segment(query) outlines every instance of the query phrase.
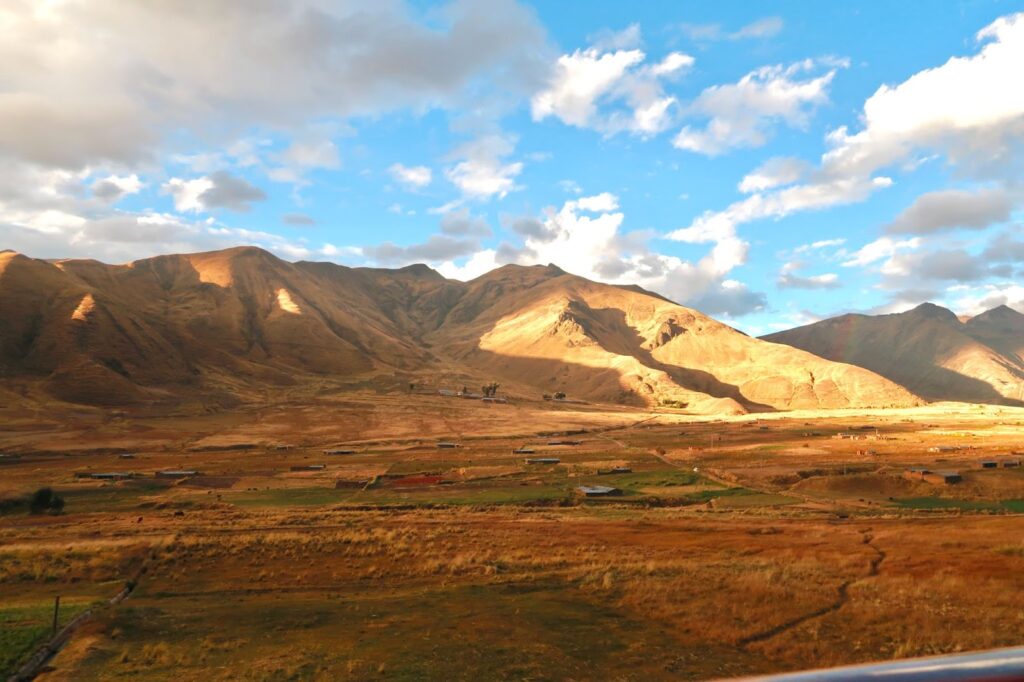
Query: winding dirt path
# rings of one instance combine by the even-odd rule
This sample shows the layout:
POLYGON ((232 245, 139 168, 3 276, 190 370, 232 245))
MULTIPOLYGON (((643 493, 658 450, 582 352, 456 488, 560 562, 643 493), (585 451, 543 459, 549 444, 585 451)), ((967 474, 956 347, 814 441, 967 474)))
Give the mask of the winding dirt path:
POLYGON ((874 537, 871 533, 871 527, 860 531, 863 543, 875 552, 876 556, 869 560, 868 569, 863 576, 849 579, 839 585, 836 598, 833 602, 823 607, 802 615, 758 633, 750 635, 739 640, 738 644, 743 647, 768 640, 813 620, 835 612, 844 607, 849 602, 849 589, 853 584, 879 575, 881 565, 886 558, 886 552, 873 543, 874 537))

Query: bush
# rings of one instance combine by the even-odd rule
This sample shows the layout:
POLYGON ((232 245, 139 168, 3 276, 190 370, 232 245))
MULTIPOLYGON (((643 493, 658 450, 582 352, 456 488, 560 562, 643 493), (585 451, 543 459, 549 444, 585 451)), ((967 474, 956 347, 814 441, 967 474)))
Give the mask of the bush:
POLYGON ((56 513, 62 510, 65 503, 63 498, 59 496, 50 488, 45 487, 37 490, 30 499, 29 504, 30 513, 39 514, 47 511, 56 513))

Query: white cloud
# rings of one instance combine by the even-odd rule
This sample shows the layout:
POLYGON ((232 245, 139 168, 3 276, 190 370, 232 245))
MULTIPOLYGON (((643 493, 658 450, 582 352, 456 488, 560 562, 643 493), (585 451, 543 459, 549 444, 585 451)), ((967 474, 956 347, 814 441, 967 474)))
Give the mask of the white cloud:
POLYGON ((521 162, 506 163, 503 159, 514 151, 514 139, 497 134, 483 136, 461 146, 453 152, 452 157, 463 159, 446 170, 444 175, 468 198, 485 200, 494 197, 503 198, 510 192, 518 189, 514 179, 522 172, 523 166, 521 162))
POLYGON ((802 160, 790 157, 774 157, 769 159, 756 169, 747 174, 738 185, 739 191, 746 194, 792 184, 800 180, 810 167, 808 163, 802 160))
POLYGON ((773 126, 780 122, 796 128, 804 128, 815 108, 828 101, 828 88, 838 68, 847 63, 834 60, 806 60, 786 67, 779 65, 762 67, 747 74, 735 84, 718 85, 707 88, 686 109, 687 116, 708 118, 708 122, 703 129, 686 126, 675 137, 673 144, 678 148, 710 156, 716 156, 735 148, 763 146, 771 136, 773 126), (823 75, 800 79, 801 74, 819 69, 822 65, 830 67, 823 75))
POLYGON ((953 57, 941 66, 919 72, 896 86, 883 85, 864 104, 862 131, 852 134, 842 127, 829 136, 834 147, 823 157, 823 169, 830 174, 862 175, 909 158, 919 149, 938 151, 965 170, 989 174, 1017 161, 1013 153, 1024 133, 1024 89, 1019 87, 1020 66, 1024 61, 1024 13, 1002 17, 977 33, 977 40, 984 45, 977 54, 969 57, 953 57))
POLYGON ((890 259, 900 251, 917 249, 921 246, 922 240, 916 237, 905 240, 895 240, 889 237, 882 237, 867 244, 853 254, 850 259, 842 263, 843 267, 866 266, 886 258, 890 259))
POLYGON ((197 178, 186 180, 179 178, 172 178, 161 187, 163 191, 172 195, 175 209, 180 212, 198 212, 206 209, 199 197, 213 186, 213 182, 207 176, 197 178))
POLYGON ((1020 312, 1024 312, 1024 286, 1011 283, 991 284, 976 288, 958 288, 962 291, 970 291, 954 299, 950 305, 957 314, 976 315, 1001 305, 1006 305, 1020 312))
POLYGON ((125 196, 135 194, 142 190, 147 185, 135 174, 124 176, 111 175, 93 182, 91 189, 95 196, 111 203, 117 202, 125 196))
MULTIPOLYGON (((1020 63, 1024 63, 1024 13, 1001 18, 978 33, 978 39, 986 44, 972 57, 954 57, 939 67, 919 72, 897 86, 883 86, 865 102, 862 131, 852 135, 845 127, 832 132, 827 138, 831 148, 826 152, 808 184, 756 193, 717 212, 707 212, 690 227, 696 231, 706 224, 735 226, 768 217, 781 218, 797 212, 862 201, 876 190, 893 184, 887 176, 872 177, 878 170, 929 154, 941 153, 962 172, 1009 181, 1017 176, 1012 166, 1020 160, 1020 142, 1024 137, 1024 89, 1017 87, 1020 63)), ((883 239, 850 262, 856 264, 893 240, 883 239)))
POLYGON ((438 268, 446 276, 459 279, 477 276, 501 263, 516 262, 523 264, 553 263, 571 273, 591 279, 617 284, 637 284, 713 314, 732 316, 740 315, 765 307, 765 295, 750 290, 740 282, 724 276, 745 259, 747 244, 735 238, 716 243, 707 256, 695 263, 651 251, 645 244, 646 237, 621 233, 624 215, 619 209, 619 199, 613 194, 607 192, 564 202, 560 209, 547 208, 541 218, 523 217, 505 220, 506 227, 524 239, 521 249, 505 245, 498 249, 483 249, 468 257, 464 264, 446 263, 438 268))
POLYGON ((647 135, 658 134, 672 123, 672 108, 676 103, 676 98, 665 94, 662 81, 679 75, 693 65, 694 57, 678 52, 669 53, 661 62, 645 65, 646 54, 638 48, 610 47, 639 42, 638 34, 630 41, 605 41, 601 44, 560 56, 546 88, 536 93, 531 100, 532 117, 536 122, 553 115, 567 125, 598 130, 608 135, 625 132, 647 135))
POLYGON ((416 189, 421 189, 431 184, 432 180, 432 172, 430 168, 425 166, 406 166, 400 163, 394 163, 388 170, 392 177, 398 182, 409 188, 416 189))
POLYGON ((266 198, 265 192, 242 178, 236 177, 224 171, 218 171, 207 176, 186 180, 179 178, 172 178, 161 187, 163 191, 172 195, 175 209, 180 212, 198 212, 218 208, 225 208, 235 211, 249 211, 251 202, 262 200, 266 198))

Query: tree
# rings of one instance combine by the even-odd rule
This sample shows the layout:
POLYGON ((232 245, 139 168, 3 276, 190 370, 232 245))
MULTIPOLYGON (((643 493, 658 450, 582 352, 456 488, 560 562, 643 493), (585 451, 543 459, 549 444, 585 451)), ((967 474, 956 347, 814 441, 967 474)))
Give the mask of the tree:
POLYGON ((58 512, 62 510, 64 506, 64 499, 54 493, 52 489, 48 487, 44 487, 37 490, 32 496, 29 504, 30 512, 34 514, 39 514, 48 511, 58 512))

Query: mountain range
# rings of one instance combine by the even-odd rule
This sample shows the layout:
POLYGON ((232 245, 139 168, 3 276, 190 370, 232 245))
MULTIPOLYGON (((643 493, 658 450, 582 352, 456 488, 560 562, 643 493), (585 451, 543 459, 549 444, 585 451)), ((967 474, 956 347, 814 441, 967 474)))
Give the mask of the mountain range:
MULTIPOLYGON (((600 284, 567 273, 554 266, 503 266, 469 282, 449 280, 422 264, 396 269, 353 268, 322 262, 287 262, 252 246, 213 252, 161 256, 113 266, 92 260, 39 260, 6 250, 0 257, 0 376, 27 395, 37 393, 69 402, 102 405, 172 404, 195 400, 224 407, 301 384, 399 391, 407 382, 428 389, 499 381, 505 394, 529 399, 557 391, 583 400, 681 408, 697 413, 738 413, 809 408, 906 406, 921 402, 915 393, 855 358, 832 358, 825 352, 755 338, 641 288, 600 284)), ((997 313, 988 324, 973 323, 976 337, 992 336, 985 347, 1013 350, 997 313)))
POLYGON ((857 365, 888 378, 927 400, 945 400, 1024 405, 1024 315, 1004 305, 994 308, 976 316, 962 319, 948 309, 926 302, 907 312, 876 316, 849 314, 766 336, 764 340, 791 345, 831 360, 857 365))

